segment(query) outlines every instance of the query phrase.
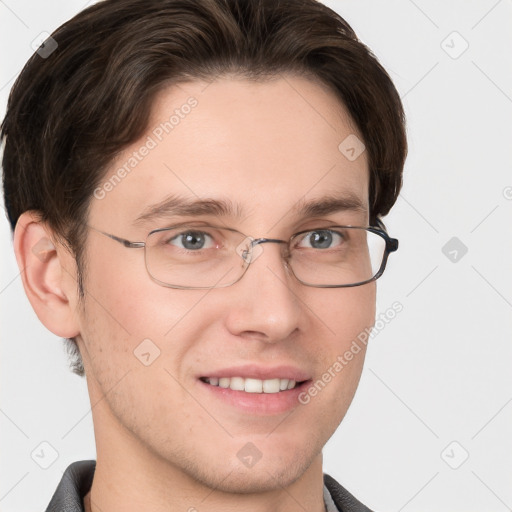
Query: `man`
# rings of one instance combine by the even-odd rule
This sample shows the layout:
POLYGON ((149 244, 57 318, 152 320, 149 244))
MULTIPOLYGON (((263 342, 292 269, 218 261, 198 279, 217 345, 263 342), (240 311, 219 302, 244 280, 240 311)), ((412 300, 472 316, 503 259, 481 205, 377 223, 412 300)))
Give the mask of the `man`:
POLYGON ((383 273, 388 255, 397 249, 397 241, 386 234, 382 222, 398 195, 406 152, 404 117, 399 97, 387 74, 342 18, 316 1, 179 0, 107 0, 90 7, 59 28, 32 57, 13 87, 2 129, 5 204, 14 233, 14 246, 26 293, 41 322, 74 349, 73 371, 88 378, 98 459, 70 465, 48 507, 48 511, 216 510, 369 510, 322 470, 322 448, 343 419, 357 388, 366 349, 364 334, 374 324, 376 279, 383 273))

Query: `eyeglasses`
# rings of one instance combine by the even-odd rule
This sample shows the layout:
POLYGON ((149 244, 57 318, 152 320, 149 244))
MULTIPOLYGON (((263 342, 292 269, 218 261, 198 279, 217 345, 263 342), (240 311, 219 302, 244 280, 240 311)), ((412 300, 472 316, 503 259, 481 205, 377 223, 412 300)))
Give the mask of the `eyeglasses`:
POLYGON ((127 248, 144 248, 147 272, 154 281, 163 286, 180 289, 206 289, 227 287, 239 281, 250 266, 263 251, 262 243, 281 243, 283 260, 298 281, 307 286, 325 288, 351 287, 366 284, 379 278, 384 271, 389 253, 398 250, 398 240, 389 237, 384 230, 376 227, 329 226, 310 229, 293 234, 288 240, 261 238, 255 239, 233 229, 199 223, 186 223, 151 231, 144 242, 133 242, 88 226, 92 229, 122 244, 127 248))

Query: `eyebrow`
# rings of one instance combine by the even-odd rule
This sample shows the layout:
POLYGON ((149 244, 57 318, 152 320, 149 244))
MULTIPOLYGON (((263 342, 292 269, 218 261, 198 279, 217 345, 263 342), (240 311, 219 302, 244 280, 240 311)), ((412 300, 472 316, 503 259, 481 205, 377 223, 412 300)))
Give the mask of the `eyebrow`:
MULTIPOLYGON (((239 204, 227 199, 215 199, 211 198, 201 199, 189 199, 178 196, 169 196, 160 202, 149 206, 135 219, 134 224, 139 225, 154 219, 175 216, 195 216, 208 215, 212 216, 242 218, 244 214, 244 208, 239 204)), ((306 217, 322 216, 345 211, 352 211, 366 213, 367 209, 359 198, 352 193, 345 193, 341 195, 331 195, 309 200, 302 198, 294 205, 290 211, 297 216, 306 217)))
POLYGON ((345 211, 351 211, 363 213, 367 213, 367 209, 359 198, 355 195, 351 193, 345 193, 344 195, 336 196, 325 196, 320 198, 307 201, 303 198, 296 203, 292 210, 297 214, 306 217, 322 216, 345 211))
POLYGON ((211 215, 227 217, 230 216, 238 218, 242 216, 242 210, 240 206, 229 200, 213 199, 203 199, 191 200, 183 197, 175 196, 165 197, 164 200, 148 207, 135 220, 134 224, 140 224, 156 218, 160 218, 172 216, 192 216, 211 215))

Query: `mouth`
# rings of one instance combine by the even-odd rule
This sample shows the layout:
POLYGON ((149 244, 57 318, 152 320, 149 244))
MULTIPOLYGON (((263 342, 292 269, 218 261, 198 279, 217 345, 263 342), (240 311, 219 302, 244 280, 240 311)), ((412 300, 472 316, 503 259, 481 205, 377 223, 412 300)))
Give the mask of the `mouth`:
POLYGON ((263 379, 251 378, 245 378, 237 376, 231 377, 200 377, 201 381, 212 386, 248 393, 257 394, 272 394, 281 393, 299 387, 307 381, 296 381, 292 379, 282 378, 263 379))
POLYGON ((219 413, 227 405, 227 414, 231 416, 233 409, 244 415, 235 421, 245 421, 249 418, 269 416, 286 413, 301 405, 299 397, 312 382, 312 372, 298 364, 284 364, 271 366, 253 363, 214 369, 202 370, 206 373, 195 375, 201 391, 205 393, 206 399, 216 406, 219 405, 219 413))

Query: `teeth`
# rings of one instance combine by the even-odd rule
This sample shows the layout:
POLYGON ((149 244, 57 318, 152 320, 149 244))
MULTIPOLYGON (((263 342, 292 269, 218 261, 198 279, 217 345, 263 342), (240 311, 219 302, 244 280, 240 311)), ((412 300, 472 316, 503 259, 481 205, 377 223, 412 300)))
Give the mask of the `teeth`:
POLYGON ((296 385, 296 381, 292 379, 279 379, 279 378, 263 380, 251 378, 234 377, 228 378, 225 377, 219 378, 212 377, 203 379, 204 380, 211 385, 227 389, 228 388, 238 391, 244 391, 248 393, 279 393, 277 392, 293 389, 296 385))
POLYGON ((218 385, 223 388, 228 388, 230 385, 230 379, 228 378, 221 378, 219 379, 219 383, 218 385))
POLYGON ((263 380, 263 392, 266 393, 276 393, 280 391, 280 379, 276 378, 276 379, 263 380))
POLYGON ((232 390, 235 390, 244 391, 244 379, 240 377, 234 377, 230 379, 225 379, 229 381, 230 381, 229 386, 232 390))

